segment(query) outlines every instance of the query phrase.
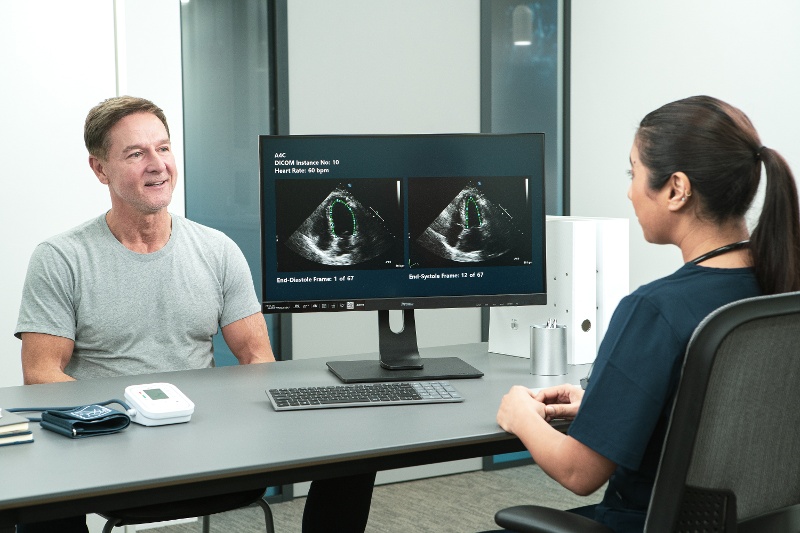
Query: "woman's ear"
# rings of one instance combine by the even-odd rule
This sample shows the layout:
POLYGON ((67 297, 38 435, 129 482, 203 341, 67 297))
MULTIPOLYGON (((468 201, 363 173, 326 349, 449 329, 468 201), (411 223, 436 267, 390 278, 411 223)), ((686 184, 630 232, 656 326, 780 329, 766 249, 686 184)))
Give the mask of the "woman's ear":
POLYGON ((681 172, 676 172, 670 176, 665 187, 668 200, 668 208, 672 211, 679 211, 692 202, 692 195, 693 193, 691 183, 685 173, 681 172))

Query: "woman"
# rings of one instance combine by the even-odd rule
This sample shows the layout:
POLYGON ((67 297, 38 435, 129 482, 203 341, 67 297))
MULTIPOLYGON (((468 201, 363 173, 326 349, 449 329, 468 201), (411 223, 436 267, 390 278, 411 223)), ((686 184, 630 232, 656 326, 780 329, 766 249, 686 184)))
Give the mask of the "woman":
POLYGON ((788 165, 778 153, 762 144, 752 124, 742 111, 711 97, 699 96, 670 103, 646 115, 638 128, 630 154, 631 182, 628 194, 647 241, 658 244, 673 244, 680 248, 685 264, 671 275, 641 287, 619 302, 595 361, 586 390, 566 384, 535 393, 524 387, 514 387, 503 399, 496 418, 501 428, 518 436, 543 470, 577 495, 589 495, 608 482, 601 504, 573 510, 621 532, 642 531, 684 354, 694 329, 705 316, 726 303, 753 296, 800 290, 800 218, 796 186, 788 165), (749 237, 745 217, 758 188, 763 162, 767 179, 764 205, 756 228, 749 237), (573 419, 568 435, 560 434, 547 423, 554 418, 573 419))

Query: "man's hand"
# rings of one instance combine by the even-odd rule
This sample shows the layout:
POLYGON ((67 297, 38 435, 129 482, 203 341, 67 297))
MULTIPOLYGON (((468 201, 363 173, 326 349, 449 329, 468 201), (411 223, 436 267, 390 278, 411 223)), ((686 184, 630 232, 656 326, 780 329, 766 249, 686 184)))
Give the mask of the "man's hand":
POLYGON ((565 419, 572 420, 576 416, 584 394, 584 390, 577 386, 569 384, 565 384, 543 389, 538 392, 534 395, 534 399, 541 403, 545 404, 545 420, 549 421, 555 419, 565 419))

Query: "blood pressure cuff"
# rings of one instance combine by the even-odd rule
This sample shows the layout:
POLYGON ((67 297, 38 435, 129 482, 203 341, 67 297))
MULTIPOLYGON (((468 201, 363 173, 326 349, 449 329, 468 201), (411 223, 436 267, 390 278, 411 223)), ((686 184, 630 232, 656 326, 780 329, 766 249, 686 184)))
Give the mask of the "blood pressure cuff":
POLYGON ((40 424, 42 428, 47 429, 71 438, 82 438, 115 433, 124 430, 130 423, 130 417, 125 413, 99 405, 88 405, 64 410, 51 410, 43 411, 40 424))

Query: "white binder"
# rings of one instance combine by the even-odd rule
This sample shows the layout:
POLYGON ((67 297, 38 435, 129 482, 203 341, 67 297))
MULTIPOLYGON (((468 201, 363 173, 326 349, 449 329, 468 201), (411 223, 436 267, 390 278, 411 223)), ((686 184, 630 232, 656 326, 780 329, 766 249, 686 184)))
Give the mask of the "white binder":
POLYGON ((547 217, 547 305, 490 308, 489 352, 525 357, 530 357, 530 327, 535 324, 545 324, 551 317, 567 327, 567 359, 569 364, 587 364, 593 361, 614 309, 619 301, 628 291, 628 219, 574 217, 547 217))
POLYGON ((629 293, 629 220, 620 218, 585 218, 595 223, 597 231, 596 249, 597 287, 596 299, 597 313, 596 321, 597 343, 598 348, 607 329, 612 315, 620 300, 629 293))

